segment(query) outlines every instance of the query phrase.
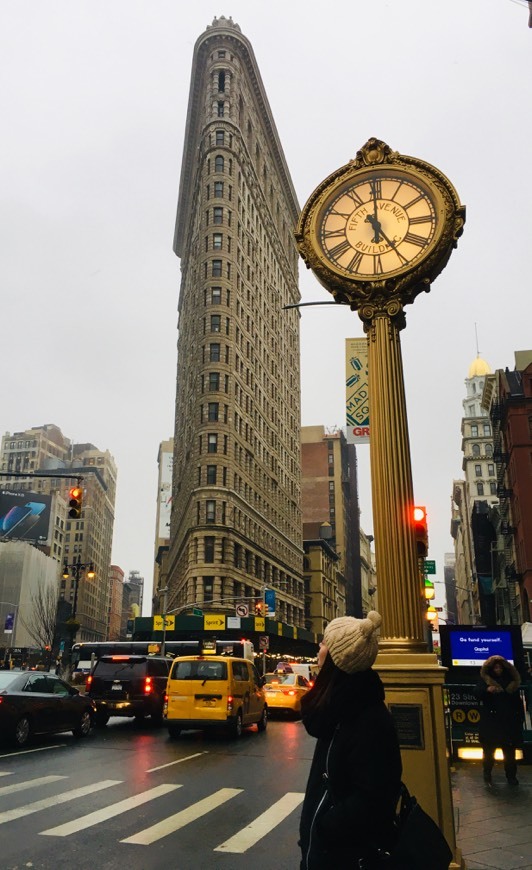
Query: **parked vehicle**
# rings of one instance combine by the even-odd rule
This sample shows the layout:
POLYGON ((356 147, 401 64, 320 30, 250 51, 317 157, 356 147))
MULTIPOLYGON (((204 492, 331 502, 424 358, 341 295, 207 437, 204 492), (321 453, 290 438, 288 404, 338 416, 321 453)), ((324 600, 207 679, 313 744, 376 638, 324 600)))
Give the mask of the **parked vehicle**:
POLYGON ((259 732, 267 728, 267 705, 263 687, 264 681, 252 663, 246 659, 210 655, 178 657, 173 661, 168 683, 164 708, 164 716, 170 737, 178 737, 182 730, 195 729, 220 728, 234 738, 240 737, 244 727, 256 724, 259 732))
POLYGON ((142 720, 149 715, 154 723, 161 724, 163 720, 163 704, 171 661, 165 657, 127 654, 102 656, 95 664, 86 681, 86 693, 96 704, 95 726, 104 727, 111 716, 126 717, 134 717, 138 720, 142 720))
POLYGON ((8 738, 18 747, 24 747, 33 735, 72 731, 75 737, 87 737, 96 714, 96 708, 92 700, 84 695, 54 674, 48 672, 26 671, 0 671, 0 734, 8 738))

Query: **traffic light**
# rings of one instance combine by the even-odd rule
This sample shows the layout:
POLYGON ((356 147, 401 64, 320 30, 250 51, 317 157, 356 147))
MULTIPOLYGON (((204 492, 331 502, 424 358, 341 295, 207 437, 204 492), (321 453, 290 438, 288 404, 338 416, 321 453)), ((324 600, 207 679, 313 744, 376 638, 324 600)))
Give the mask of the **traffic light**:
POLYGON ((260 601, 255 604, 255 612, 256 616, 260 617, 263 616, 264 610, 264 601, 260 601))
POLYGON ((424 590, 425 598, 427 602, 430 600, 434 599, 435 595, 435 590, 434 585, 431 580, 425 577, 424 584, 424 590))
POLYGON ((70 487, 69 494, 69 508, 68 517, 71 519, 78 519, 81 517, 82 505, 82 497, 83 493, 82 488, 78 486, 70 487))
POLYGON ((425 558, 428 551, 428 534, 426 508, 422 506, 415 506, 413 509, 413 514, 412 516, 417 556, 420 558, 425 558))
POLYGON ((438 626, 438 613, 435 607, 431 606, 427 607, 426 617, 430 624, 433 631, 437 630, 438 626))

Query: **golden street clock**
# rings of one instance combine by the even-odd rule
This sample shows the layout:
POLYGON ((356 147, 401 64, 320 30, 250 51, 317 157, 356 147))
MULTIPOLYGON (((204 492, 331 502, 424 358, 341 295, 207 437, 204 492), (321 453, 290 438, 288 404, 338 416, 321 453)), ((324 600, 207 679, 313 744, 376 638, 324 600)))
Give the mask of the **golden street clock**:
POLYGON ((426 162, 394 152, 380 140, 370 139, 358 153, 356 159, 329 176, 313 193, 302 211, 296 235, 300 251, 308 266, 339 302, 348 302, 353 309, 379 298, 400 298, 402 303, 412 301, 417 293, 429 289, 430 283, 445 265, 465 223, 465 209, 460 203, 454 187, 441 172, 426 162))

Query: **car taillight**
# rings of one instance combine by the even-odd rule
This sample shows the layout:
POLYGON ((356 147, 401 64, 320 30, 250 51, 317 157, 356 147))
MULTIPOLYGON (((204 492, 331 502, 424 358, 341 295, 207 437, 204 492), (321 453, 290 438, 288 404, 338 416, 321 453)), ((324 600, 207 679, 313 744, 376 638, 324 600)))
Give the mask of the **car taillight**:
POLYGON ((152 685, 152 678, 148 676, 145 678, 144 689, 144 694, 150 694, 152 691, 153 686, 152 685))
POLYGON ((309 688, 312 688, 314 684, 314 681, 309 681, 309 688))
POLYGON ((87 676, 85 684, 86 691, 88 691, 89 690, 93 679, 92 675, 88 675, 90 676, 87 676))
POLYGON ((233 696, 228 695, 227 700, 227 713, 231 713, 233 709, 233 696))

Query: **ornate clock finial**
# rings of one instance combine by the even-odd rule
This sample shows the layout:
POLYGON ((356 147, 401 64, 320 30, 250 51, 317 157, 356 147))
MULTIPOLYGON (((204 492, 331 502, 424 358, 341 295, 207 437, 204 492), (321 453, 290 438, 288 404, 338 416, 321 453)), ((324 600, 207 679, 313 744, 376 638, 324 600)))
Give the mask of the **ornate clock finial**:
POLYGON ((385 162, 386 158, 391 157, 393 153, 390 147, 384 142, 372 136, 357 153, 356 158, 353 162, 355 166, 366 166, 373 165, 385 162))

